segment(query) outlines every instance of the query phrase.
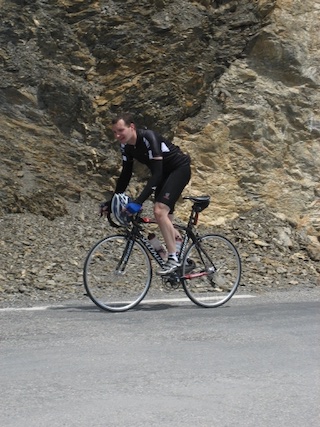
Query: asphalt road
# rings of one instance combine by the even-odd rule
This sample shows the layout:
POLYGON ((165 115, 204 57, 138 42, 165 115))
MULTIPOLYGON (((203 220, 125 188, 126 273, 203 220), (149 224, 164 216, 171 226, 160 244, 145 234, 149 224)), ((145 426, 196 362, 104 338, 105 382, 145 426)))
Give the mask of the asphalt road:
POLYGON ((320 427, 320 300, 319 291, 273 294, 264 297, 233 299, 224 307, 216 309, 201 309, 189 302, 147 304, 126 313, 110 313, 99 311, 90 301, 69 303, 63 306, 32 309, 0 310, 0 379, 1 389, 0 412, 0 426, 5 427, 141 426, 262 427, 320 427))

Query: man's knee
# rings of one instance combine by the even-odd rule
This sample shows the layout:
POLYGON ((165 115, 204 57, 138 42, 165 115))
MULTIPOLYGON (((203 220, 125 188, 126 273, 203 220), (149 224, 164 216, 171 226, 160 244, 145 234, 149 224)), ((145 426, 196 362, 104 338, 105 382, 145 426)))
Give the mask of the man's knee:
POLYGON ((169 207, 162 203, 158 202, 157 201, 154 205, 154 214, 156 219, 162 218, 164 216, 168 216, 170 209, 169 207))

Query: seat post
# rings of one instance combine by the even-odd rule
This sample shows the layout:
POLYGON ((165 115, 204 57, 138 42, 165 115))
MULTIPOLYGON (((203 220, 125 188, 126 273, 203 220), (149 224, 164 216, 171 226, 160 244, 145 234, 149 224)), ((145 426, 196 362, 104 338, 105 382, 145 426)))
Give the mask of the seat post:
POLYGON ((198 220, 199 213, 197 212, 195 208, 195 204, 194 204, 191 209, 191 210, 188 222, 188 226, 189 228, 193 228, 193 226, 197 224, 198 220))

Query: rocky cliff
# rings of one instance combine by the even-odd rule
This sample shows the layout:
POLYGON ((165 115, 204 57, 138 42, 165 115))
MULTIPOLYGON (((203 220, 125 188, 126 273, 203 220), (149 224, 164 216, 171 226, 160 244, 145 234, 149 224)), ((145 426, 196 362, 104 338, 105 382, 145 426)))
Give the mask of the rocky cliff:
MULTIPOLYGON (((67 214, 67 203, 86 197, 102 200, 107 192, 113 189, 120 166, 119 154, 109 129, 111 116, 121 109, 129 110, 136 114, 140 124, 155 129, 171 138, 193 157, 193 178, 186 192, 211 195, 213 202, 203 217, 209 225, 226 224, 249 211, 262 208, 280 218, 304 236, 307 256, 317 263, 320 259, 319 246, 320 224, 320 91, 320 2, 312 0, 198 0, 0 0, 0 130, 0 173, 1 215, 27 212, 52 219, 67 214)), ((130 190, 133 195, 140 188, 146 170, 137 167, 135 181, 130 190)), ((182 202, 179 214, 183 217, 185 208, 182 202)))

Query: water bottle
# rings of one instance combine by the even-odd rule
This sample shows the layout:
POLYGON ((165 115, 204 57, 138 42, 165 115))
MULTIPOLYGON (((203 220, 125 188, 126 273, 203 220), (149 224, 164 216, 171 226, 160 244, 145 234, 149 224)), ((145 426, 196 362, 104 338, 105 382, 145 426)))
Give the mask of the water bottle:
POLYGON ((182 241, 183 241, 181 237, 179 236, 177 236, 176 239, 176 255, 179 257, 182 245, 182 241))
POLYGON ((148 236, 149 241, 158 254, 164 259, 166 258, 166 251, 164 247, 154 233, 150 233, 148 236))

